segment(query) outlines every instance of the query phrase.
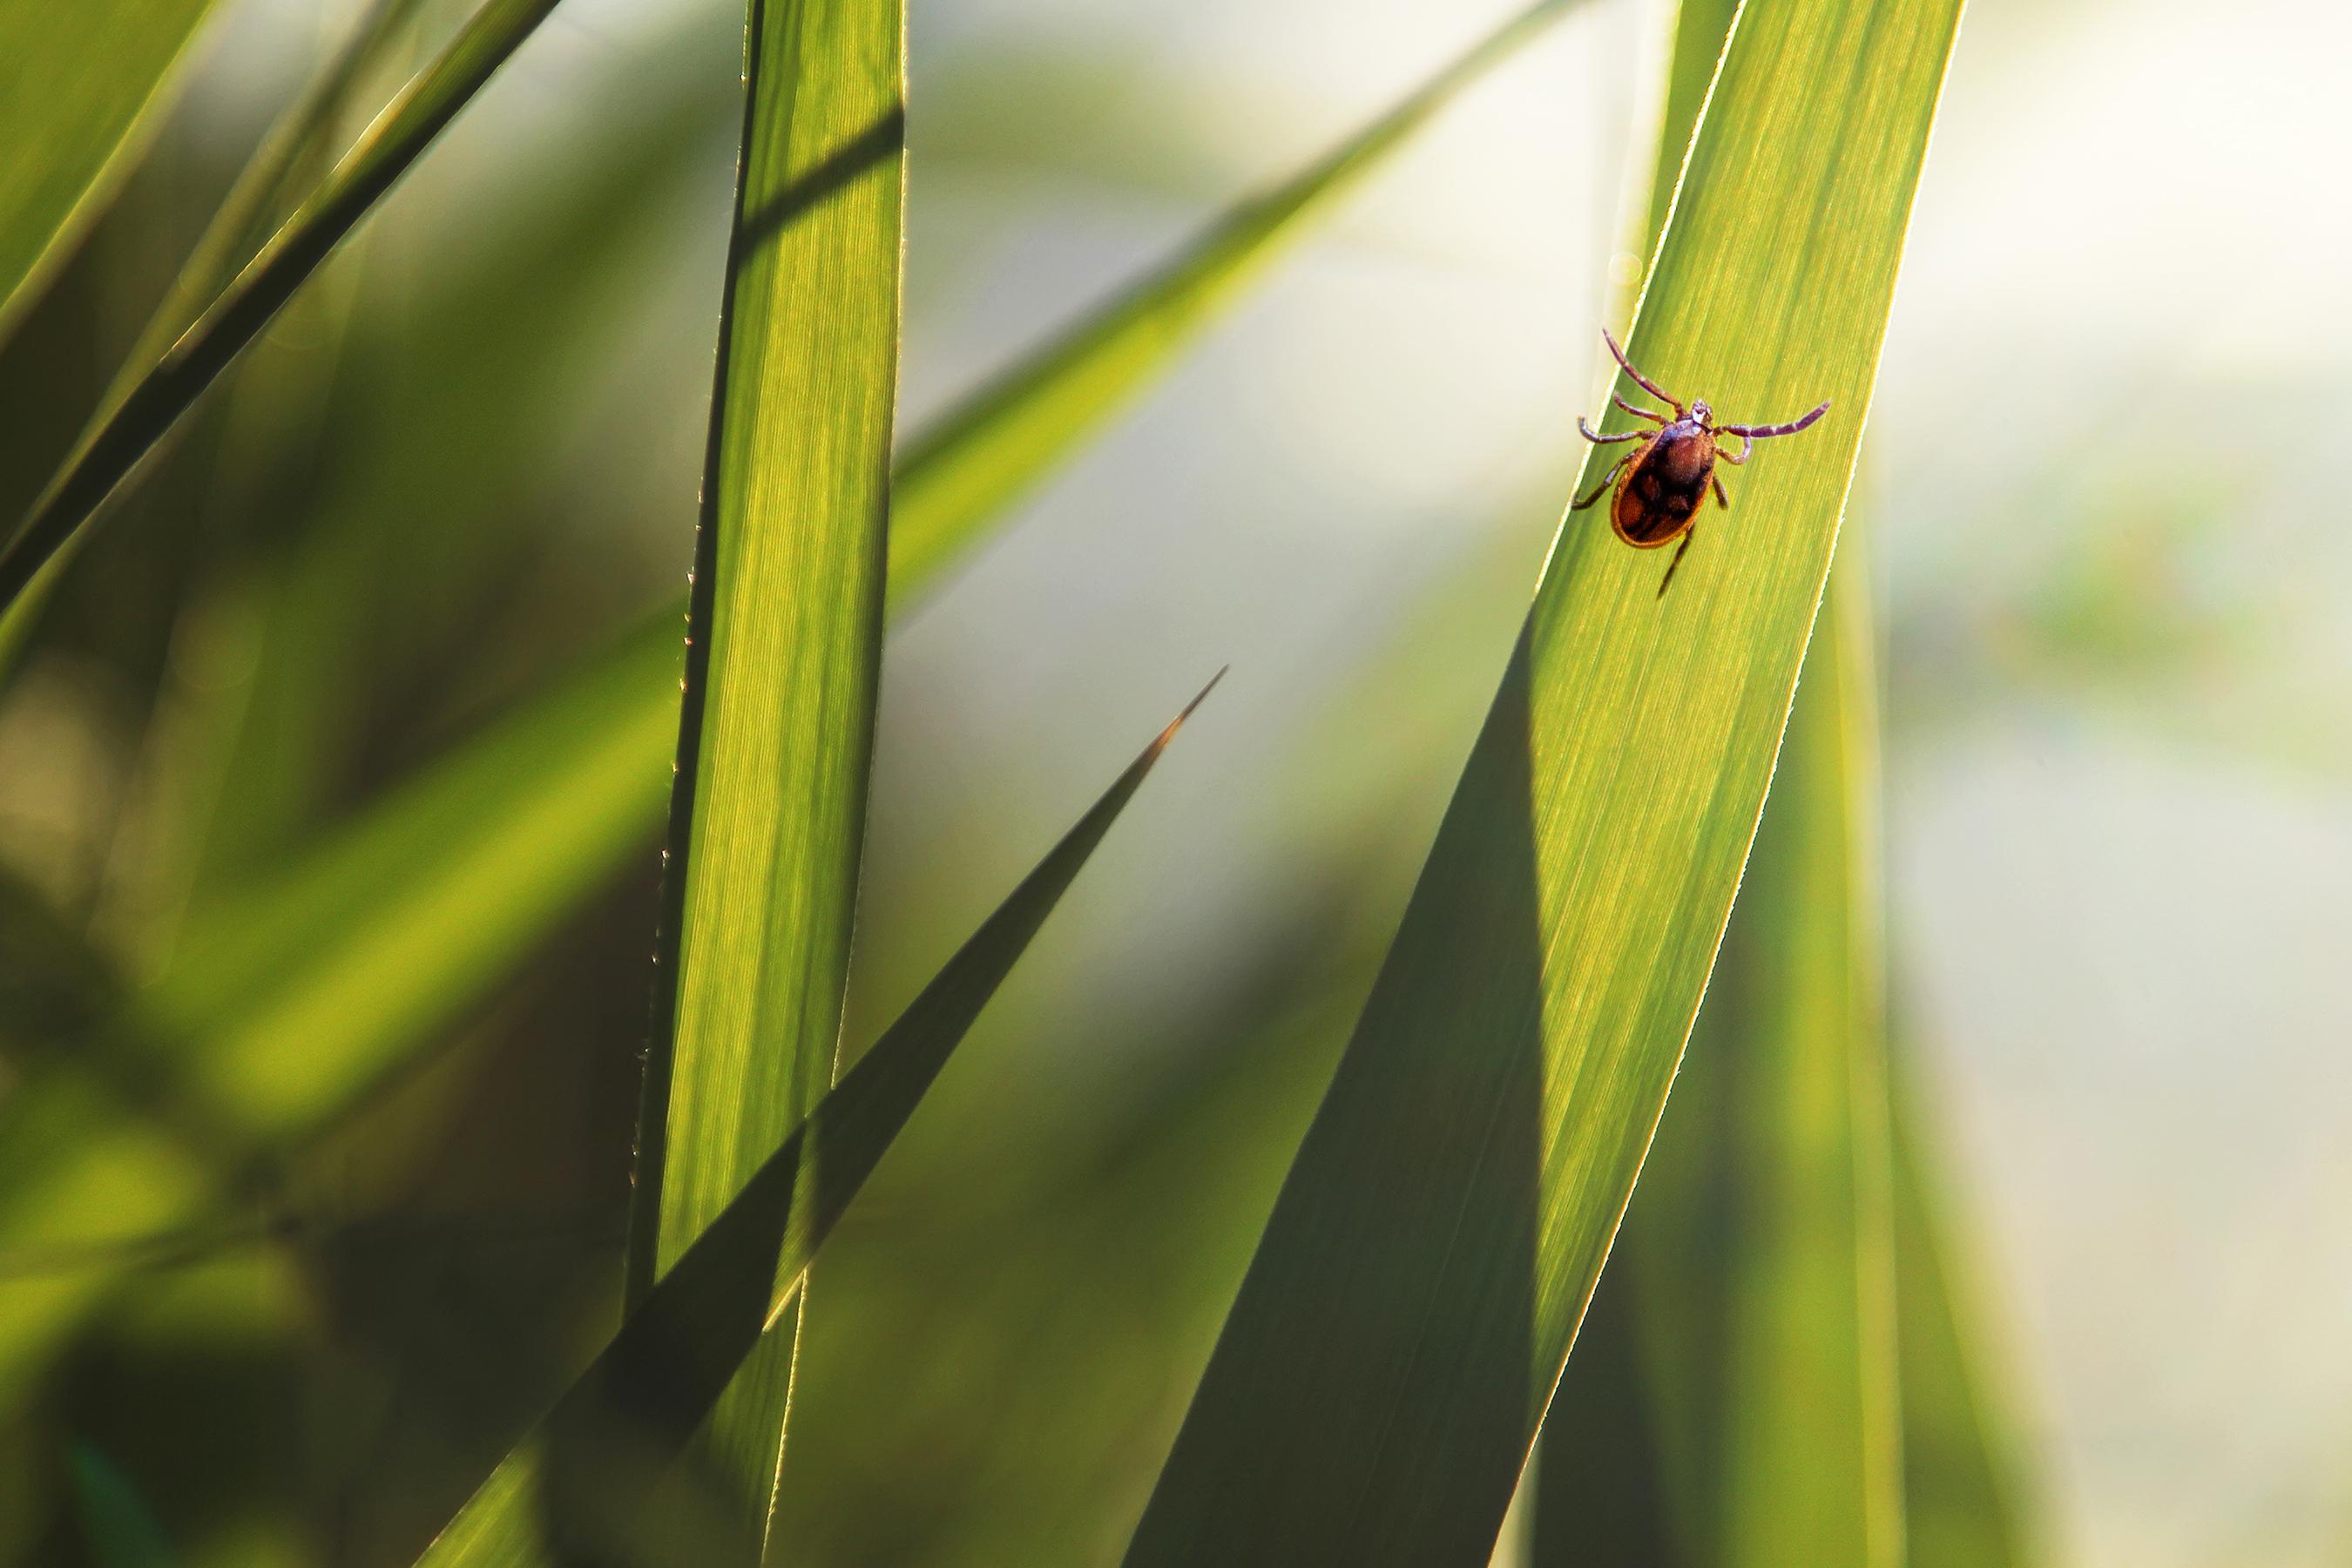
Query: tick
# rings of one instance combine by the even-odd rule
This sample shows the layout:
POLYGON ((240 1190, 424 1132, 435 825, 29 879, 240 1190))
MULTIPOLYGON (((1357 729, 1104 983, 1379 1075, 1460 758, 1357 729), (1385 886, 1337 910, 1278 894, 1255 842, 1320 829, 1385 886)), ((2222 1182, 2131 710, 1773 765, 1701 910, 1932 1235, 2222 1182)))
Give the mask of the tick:
POLYGON ((1699 401, 1685 405, 1634 367, 1605 328, 1601 333, 1610 352, 1635 384, 1674 409, 1674 417, 1633 405, 1612 390, 1611 400, 1626 412, 1658 427, 1604 436, 1595 433, 1580 416, 1578 432, 1597 446, 1633 441, 1641 443, 1612 464, 1590 493, 1572 502, 1571 510, 1590 509, 1614 483, 1617 489, 1608 514, 1618 538, 1638 549, 1654 549, 1681 540, 1657 591, 1662 598, 1694 536, 1697 514, 1710 488, 1720 507, 1728 510, 1728 499, 1715 467, 1717 459, 1738 467, 1748 460, 1755 440, 1800 433, 1822 417, 1831 406, 1827 400, 1792 422, 1766 426, 1717 425, 1709 404, 1699 401), (1719 437, 1739 437, 1744 444, 1737 456, 1717 444, 1719 437))

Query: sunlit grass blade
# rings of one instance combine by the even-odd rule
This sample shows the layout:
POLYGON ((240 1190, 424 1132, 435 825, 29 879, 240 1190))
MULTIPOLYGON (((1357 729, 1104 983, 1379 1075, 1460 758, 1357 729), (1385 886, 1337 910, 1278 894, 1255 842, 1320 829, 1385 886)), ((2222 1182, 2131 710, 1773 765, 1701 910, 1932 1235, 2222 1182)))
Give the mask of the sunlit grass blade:
POLYGON ((1836 411, 1805 437, 1769 445, 1738 476, 1730 518, 1708 512, 1671 595, 1658 597, 1663 563, 1580 515, 1567 527, 1365 1015, 1298 1157, 1128 1556, 1134 1565, 1227 1561, 1425 1564, 1484 1562, 1640 1167, 1713 962, 1768 784, 1851 477, 1921 163, 1958 19, 1958 0, 1795 0, 1744 12, 1727 47, 1631 337, 1633 357, 1663 384, 1744 418, 1785 419, 1827 396, 1836 411))
MULTIPOLYGON (((858 0, 818 12, 754 1, 749 12, 745 121, 688 618, 688 647, 668 837, 668 861, 627 1259, 631 1300, 678 1258, 814 1104, 833 1078, 856 897, 880 655, 900 298, 905 50, 901 0, 858 0)), ((753 1509, 761 1536, 782 1445, 796 1325, 759 1347, 712 1416, 707 1441, 715 1462, 753 1509)))
POLYGON ((1351 190, 1479 76, 1580 2, 1542 0, 1509 20, 1320 161, 1223 216, 1205 234, 1152 274, 970 395, 908 443, 895 486, 889 566, 892 582, 929 579, 950 566, 977 542, 983 526, 1137 395, 1212 321, 1234 295, 1332 203, 1351 190))
POLYGON ((761 1162, 635 1310, 613 1342, 528 1439, 506 1458, 420 1561, 433 1566, 572 1563, 630 1536, 665 1464, 685 1446, 795 1292, 808 1263, 982 1010, 1192 710, 1188 706, 1147 748, 944 967, 909 1007, 772 1153, 761 1162))
POLYGON ((150 121, 163 84, 208 10, 212 0, 79 0, 75 5, 23 3, 0 7, 0 105, 5 105, 12 149, 0 164, 0 342, 5 342, 46 276, 60 264, 81 229, 101 208, 106 192, 129 161, 123 153, 143 121, 150 121))
POLYGON ((434 63, 400 93, 352 150, 205 312, 87 434, 0 552, 0 610, 14 602, 89 521, 120 483, 430 144, 553 7, 556 0, 488 0, 434 63))
POLYGON ((1915 1084, 1909 1082, 1898 1057, 1893 1085, 1894 1207, 1901 1374, 1906 1523, 1909 1563, 1916 1568, 2011 1568, 2041 1560, 2021 1428, 1998 1374, 2014 1359, 1989 1354, 1983 1305, 1949 1211, 1948 1169, 1915 1084))

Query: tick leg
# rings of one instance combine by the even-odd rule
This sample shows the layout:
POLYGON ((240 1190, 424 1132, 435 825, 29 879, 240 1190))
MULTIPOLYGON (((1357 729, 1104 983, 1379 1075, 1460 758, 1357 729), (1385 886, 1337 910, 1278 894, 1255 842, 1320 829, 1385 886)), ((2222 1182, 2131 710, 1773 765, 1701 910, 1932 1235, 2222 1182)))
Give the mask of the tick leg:
POLYGON ((1695 527, 1685 532, 1660 584, 1656 596, 1662 599, 1671 583, 1682 559, 1688 550, 1695 537, 1695 527))
POLYGON ((1605 436, 1595 433, 1580 415, 1577 423, 1578 432, 1593 444, 1611 444, 1637 439, 1646 438, 1651 433, 1646 431, 1633 431, 1605 436))
MULTIPOLYGON (((1752 452, 1752 439, 1743 436, 1743 447, 1737 456, 1732 455, 1729 451, 1719 447, 1717 454, 1723 461, 1735 466, 1744 465, 1752 452)), ((1719 429, 1718 434, 1725 433, 1719 429)))
POLYGON ((1604 328, 1601 334, 1612 355, 1632 379, 1656 398, 1673 407, 1678 418, 1686 412, 1686 405, 1668 394, 1633 365, 1616 342, 1604 328))
POLYGON ((1612 391, 1612 399, 1620 408, 1639 418, 1650 421, 1663 426, 1672 423, 1666 416, 1654 411, 1635 406, 1612 391))
POLYGON ((1721 509, 1728 510, 1728 500, 1719 476, 1710 475, 1710 481, 1716 498, 1721 509))
POLYGON ((1609 468, 1594 489, 1582 499, 1572 501, 1570 510, 1588 510, 1604 494, 1614 481, 1619 472, 1637 453, 1629 453, 1620 458, 1609 468))
POLYGON ((1805 429, 1823 416, 1831 405, 1827 400, 1794 421, 1777 425, 1754 426, 1722 426, 1717 427, 1719 433, 1739 436, 1748 440, 1775 437, 1797 433, 1805 429))

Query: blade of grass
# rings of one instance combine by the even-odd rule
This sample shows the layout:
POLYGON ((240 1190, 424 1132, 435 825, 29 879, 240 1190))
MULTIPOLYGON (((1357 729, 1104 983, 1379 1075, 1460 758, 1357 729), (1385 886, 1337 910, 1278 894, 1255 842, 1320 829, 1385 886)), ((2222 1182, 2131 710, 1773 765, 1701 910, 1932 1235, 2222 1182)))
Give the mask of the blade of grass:
POLYGON ((1472 81, 1570 9, 1579 0, 1541 0, 1507 21, 1319 162, 1231 210, 1171 261, 964 399, 909 442, 899 465, 894 493, 889 566, 892 581, 930 578, 958 563, 976 543, 983 525, 1141 391, 1308 222, 1362 181, 1472 81))
POLYGON ((1741 13, 1700 123, 1632 335, 1634 358, 1662 382, 1755 418, 1784 418, 1826 395, 1837 410, 1805 439, 1760 449, 1729 524, 1701 523, 1697 549, 1664 601, 1655 555, 1627 550, 1590 519, 1567 529, 1359 1028, 1297 1159, 1127 1558, 1133 1565, 1229 1561, 1428 1564, 1485 1561, 1631 1191, 1706 983, 1761 805, 1850 479, 1925 147, 1958 18, 1958 0, 1794 0, 1741 13))
MULTIPOLYGON (((833 1076, 855 910, 880 654, 902 254, 904 58, 902 0, 866 0, 818 11, 754 0, 749 8, 745 121, 688 621, 688 650, 677 763, 626 1276, 633 1300, 683 1254, 823 1095, 833 1076)), ((760 1346, 712 1416, 707 1441, 715 1463, 758 1513, 748 1523, 762 1538, 782 1453, 797 1323, 760 1346)))
POLYGON ((632 1313, 612 1342, 528 1439, 507 1457, 419 1562, 434 1568, 570 1562, 631 1534, 663 1466, 686 1445, 755 1347, 783 1336, 769 1333, 796 1291, 810 1260, 988 1001, 1206 690, 1154 740, 973 935, 891 1027, 720 1207, 632 1313))
POLYGON ((323 174, 336 128, 349 115, 356 91, 384 61, 398 34, 422 11, 425 0, 373 0, 290 105, 278 117, 228 190, 124 362, 121 374, 103 401, 109 406, 120 403, 147 367, 161 360, 253 258, 298 191, 323 174))
POLYGON ((113 490, 455 117, 554 6, 556 0, 488 0, 436 60, 398 95, 360 141, 205 312, 87 434, 0 552, 0 610, 14 603, 89 521, 113 490))
POLYGON ((211 0, 84 0, 77 5, 14 4, 0 9, 0 97, 16 146, 0 168, 0 342, 5 342, 32 300, 105 202, 128 164, 141 129, 152 125, 166 79, 210 8, 211 0))
POLYGON ((2026 1466, 2017 1424, 1997 1374, 2003 1363, 1988 1357, 1979 1298, 1964 1268, 1939 1161, 1916 1085, 1909 1081, 1898 1055, 1893 1086, 1894 1205, 1902 1385, 1903 1449, 1908 1561, 1916 1568, 1999 1568, 2038 1562, 2026 1466))

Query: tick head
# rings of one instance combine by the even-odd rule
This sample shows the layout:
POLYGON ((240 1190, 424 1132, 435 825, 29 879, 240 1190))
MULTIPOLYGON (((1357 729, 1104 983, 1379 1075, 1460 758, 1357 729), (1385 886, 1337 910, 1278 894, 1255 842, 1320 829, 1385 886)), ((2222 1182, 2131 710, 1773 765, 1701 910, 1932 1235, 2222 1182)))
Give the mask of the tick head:
POLYGON ((1712 410, 1710 405, 1703 401, 1696 401, 1690 406, 1690 416, 1704 427, 1712 428, 1712 410))

